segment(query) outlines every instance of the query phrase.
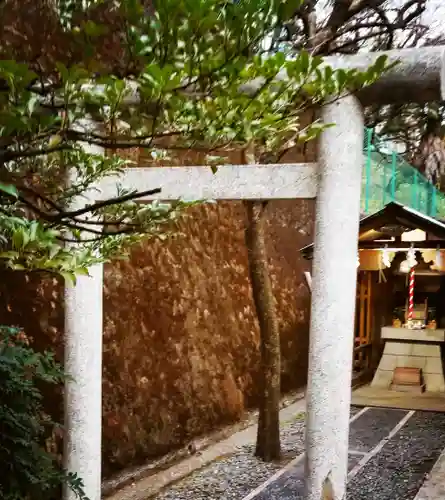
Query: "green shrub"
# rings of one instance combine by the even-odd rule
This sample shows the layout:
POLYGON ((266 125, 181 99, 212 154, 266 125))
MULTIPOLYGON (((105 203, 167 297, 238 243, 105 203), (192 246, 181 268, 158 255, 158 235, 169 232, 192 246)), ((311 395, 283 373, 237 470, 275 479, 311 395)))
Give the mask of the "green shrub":
POLYGON ((25 334, 20 328, 0 326, 0 498, 6 500, 48 500, 59 496, 63 483, 69 484, 79 499, 85 500, 81 481, 76 475, 66 473, 57 461, 55 455, 45 449, 43 438, 57 426, 43 410, 41 389, 44 384, 61 384, 65 377, 61 366, 56 362, 52 353, 38 353, 31 347, 25 334))

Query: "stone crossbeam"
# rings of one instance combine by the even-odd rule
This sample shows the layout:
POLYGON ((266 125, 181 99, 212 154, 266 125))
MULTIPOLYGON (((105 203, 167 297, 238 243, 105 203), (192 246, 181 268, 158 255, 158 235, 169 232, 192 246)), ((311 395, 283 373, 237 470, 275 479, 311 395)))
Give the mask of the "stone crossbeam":
MULTIPOLYGON (((382 55, 387 56, 389 63, 396 63, 394 67, 383 74, 381 78, 374 84, 360 91, 357 96, 364 106, 377 105, 412 103, 422 103, 445 100, 445 46, 439 46, 374 52, 365 52, 352 55, 337 55, 324 58, 324 64, 328 65, 335 69, 357 69, 363 72, 382 55)), ((125 102, 129 105, 136 105, 139 101, 137 85, 133 82, 129 82, 129 92, 125 102)), ((242 88, 243 92, 254 93, 263 83, 263 79, 256 79, 250 84, 242 88)), ((288 78, 284 71, 278 75, 277 79, 282 81, 288 78)))
POLYGON ((361 71, 366 70, 380 55, 387 55, 389 63, 396 63, 394 67, 386 72, 377 82, 359 92, 358 97, 364 106, 375 105, 415 103, 422 103, 445 100, 445 46, 439 46, 366 53, 360 53, 349 56, 333 56, 325 58, 325 62, 334 69, 350 69, 355 68, 361 71))
POLYGON ((151 196, 139 198, 140 201, 149 201, 154 199, 169 200, 176 200, 180 199, 189 201, 206 199, 223 200, 243 200, 315 198, 317 187, 317 166, 314 162, 309 164, 237 165, 220 166, 215 174, 209 167, 190 166, 184 167, 161 167, 129 168, 120 176, 106 178, 100 185, 96 199, 102 200, 117 196, 117 184, 124 188, 131 190, 136 189, 141 192, 160 187, 161 193, 151 196))

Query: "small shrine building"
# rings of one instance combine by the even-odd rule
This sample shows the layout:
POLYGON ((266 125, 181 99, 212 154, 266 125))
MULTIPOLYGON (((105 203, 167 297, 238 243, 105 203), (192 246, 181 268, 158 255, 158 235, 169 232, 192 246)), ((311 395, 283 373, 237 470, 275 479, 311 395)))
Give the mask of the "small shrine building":
MULTIPOLYGON (((396 202, 392 202, 376 213, 361 219, 358 240, 354 359, 354 372, 357 380, 371 383, 367 386, 362 387, 353 393, 353 403, 419 409, 431 409, 445 411, 444 353, 445 349, 445 223, 396 202)), ((313 243, 301 249, 302 255, 310 260, 313 250, 313 243)))

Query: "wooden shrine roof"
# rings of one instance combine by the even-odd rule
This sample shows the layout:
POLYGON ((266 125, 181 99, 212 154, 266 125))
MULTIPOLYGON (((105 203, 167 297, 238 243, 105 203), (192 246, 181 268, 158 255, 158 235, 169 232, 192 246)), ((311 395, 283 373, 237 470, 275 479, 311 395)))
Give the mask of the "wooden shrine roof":
MULTIPOLYGON (((383 248, 388 242, 375 241, 390 238, 399 238, 404 232, 418 229, 427 233, 427 241, 417 242, 414 243, 416 247, 433 248, 441 247, 445 249, 445 222, 436 219, 425 215, 420 212, 403 205, 397 202, 391 202, 379 211, 371 215, 363 217, 360 221, 358 241, 359 240, 359 248, 383 248)), ((305 258, 312 258, 314 244, 312 243, 299 250, 305 258)), ((412 244, 408 242, 397 242, 398 247, 406 245, 407 249, 412 244)))

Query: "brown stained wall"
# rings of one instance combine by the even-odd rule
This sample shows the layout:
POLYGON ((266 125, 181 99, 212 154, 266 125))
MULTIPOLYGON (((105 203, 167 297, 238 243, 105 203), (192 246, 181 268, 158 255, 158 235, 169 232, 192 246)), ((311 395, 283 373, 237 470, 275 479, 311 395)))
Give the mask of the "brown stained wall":
MULTIPOLYGON (((181 226, 186 233, 169 242, 153 241, 134 251, 131 261, 107 266, 104 293, 106 321, 104 336, 104 423, 105 455, 113 468, 143 460, 146 456, 157 455, 185 443, 194 436, 213 428, 218 424, 239 418, 246 407, 256 404, 259 337, 248 278, 247 257, 244 242, 244 208, 240 202, 226 202, 194 208, 192 216, 181 226)), ((301 276, 304 265, 297 250, 309 241, 312 228, 312 201, 276 201, 268 206, 268 244, 271 272, 280 320, 283 352, 283 388, 287 389, 305 384, 308 332, 308 293, 301 276)))
MULTIPOLYGON (((169 242, 154 241, 134 250, 130 261, 117 263, 105 268, 104 304, 106 320, 104 338, 104 440, 107 471, 166 452, 213 428, 219 424, 238 419, 245 409, 257 403, 259 335, 251 294, 244 237, 244 209, 241 202, 220 202, 195 208, 181 225, 182 235, 169 242)), ((314 201, 309 200, 271 201, 267 208, 267 242, 270 268, 279 317, 283 357, 282 368, 282 386, 284 391, 303 385, 306 381, 308 341, 309 294, 302 274, 309 264, 299 256, 299 249, 312 241, 314 201)), ((309 161, 315 160, 315 142, 288 153, 282 162, 309 161)), ((122 155, 142 166, 153 165, 152 159, 140 151, 121 151, 122 155)), ((204 161, 200 154, 190 151, 177 159, 176 165, 199 165, 204 161)), ((228 163, 242 163, 242 154, 235 151, 228 155, 228 163)))
MULTIPOLYGON (((247 406, 255 405, 257 399, 258 335, 247 271, 247 260, 243 234, 244 210, 241 202, 226 202, 196 208, 181 225, 182 234, 167 242, 152 241, 134 250, 130 261, 118 262, 106 266, 104 293, 105 320, 104 329, 104 370, 103 393, 104 471, 106 475, 152 456, 163 454, 222 423, 237 420, 247 406)), ((299 256, 298 249, 311 241, 313 201, 271 201, 268 207, 267 238, 272 278, 280 320, 283 354, 283 390, 305 384, 307 357, 309 296, 302 277, 306 264, 299 256)), ((0 276, 0 323, 23 325, 39 348, 55 347, 61 360, 63 337, 62 285, 58 280, 36 273, 2 272, 0 276)), ((49 406, 56 416, 61 417, 61 393, 47 393, 49 406)))

